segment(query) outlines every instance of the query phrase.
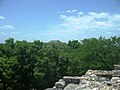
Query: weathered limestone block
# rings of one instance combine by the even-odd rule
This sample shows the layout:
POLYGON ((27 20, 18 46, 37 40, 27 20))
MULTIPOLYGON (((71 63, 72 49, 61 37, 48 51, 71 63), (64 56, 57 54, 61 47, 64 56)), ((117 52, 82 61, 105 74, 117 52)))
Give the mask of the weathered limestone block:
POLYGON ((90 75, 94 74, 94 70, 89 70, 84 74, 86 75, 90 75))
POLYGON ((120 65, 113 65, 115 66, 115 70, 108 71, 102 70, 88 70, 85 75, 80 76, 82 77, 73 76, 75 77, 68 76, 64 76, 62 80, 61 78, 58 82, 56 82, 54 87, 52 89, 50 88, 44 90, 120 90, 120 65))
POLYGON ((120 77, 120 70, 113 70, 111 71, 115 74, 112 76, 116 77, 120 77))
POLYGON ((113 84, 112 86, 112 90, 120 90, 120 83, 116 84, 113 84))
POLYGON ((112 77, 114 73, 112 71, 108 71, 96 70, 95 75, 103 77, 111 78, 112 77))
POLYGON ((112 77, 111 81, 113 84, 120 83, 120 77, 112 77))
POLYGON ((120 65, 114 65, 114 70, 120 70, 120 65))
POLYGON ((51 89, 53 90, 57 90, 56 86, 55 86, 51 89))
POLYGON ((95 75, 94 74, 92 75, 84 75, 80 77, 80 81, 85 80, 94 81, 98 81, 99 78, 95 75))
POLYGON ((99 81, 109 81, 109 79, 105 77, 99 77, 99 81))
POLYGON ((75 90, 75 88, 79 86, 78 84, 69 84, 63 89, 66 90, 75 90))
POLYGON ((63 90, 63 89, 65 86, 65 82, 63 81, 59 81, 55 83, 55 88, 56 86, 57 90, 63 90))
POLYGON ((90 81, 86 80, 86 82, 85 80, 83 84, 83 80, 79 85, 79 86, 74 89, 76 90, 111 90, 111 87, 106 85, 107 84, 104 84, 100 82, 94 81, 90 81))
POLYGON ((102 87, 98 90, 114 90, 109 86, 104 86, 106 87, 102 87))
POLYGON ((59 79, 59 82, 66 82, 62 79, 59 79))
POLYGON ((75 76, 75 77, 68 76, 64 76, 63 79, 64 80, 66 85, 71 84, 69 83, 78 84, 80 83, 80 77, 75 76))
POLYGON ((54 90, 51 88, 46 88, 48 89, 43 89, 46 90, 54 90))
POLYGON ((105 77, 111 79, 114 74, 113 71, 108 71, 96 70, 88 70, 85 75, 96 75, 101 77, 105 77))

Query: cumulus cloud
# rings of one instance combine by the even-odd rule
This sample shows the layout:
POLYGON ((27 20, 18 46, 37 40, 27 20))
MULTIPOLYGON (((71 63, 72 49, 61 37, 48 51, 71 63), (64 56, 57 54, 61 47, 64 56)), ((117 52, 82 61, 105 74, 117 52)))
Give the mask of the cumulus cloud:
POLYGON ((15 32, 10 32, 11 35, 16 35, 21 33, 19 32, 13 31, 15 32))
POLYGON ((80 15, 81 15, 85 14, 82 12, 77 13, 80 15))
POLYGON ((46 32, 47 35, 52 37, 52 38, 56 37, 54 38, 61 38, 62 40, 67 39, 67 40, 72 39, 78 39, 90 37, 108 36, 113 35, 119 35, 120 33, 120 14, 114 14, 102 12, 100 13, 93 12, 83 13, 84 12, 80 12, 76 15, 70 15, 72 16, 64 15, 60 15, 60 18, 62 22, 59 24, 51 26, 50 30, 46 32))
MULTIPOLYGON (((76 14, 74 13, 73 15, 71 12, 71 15, 66 15, 62 13, 63 14, 59 16, 60 22, 57 23, 59 24, 54 25, 50 25, 49 29, 47 31, 41 32, 35 32, 25 35, 27 38, 28 36, 32 39, 31 40, 34 38, 35 39, 40 39, 44 41, 47 41, 55 39, 55 40, 59 40, 67 42, 69 40, 76 39, 80 40, 81 39, 87 38, 96 37, 96 38, 102 36, 108 37, 116 35, 120 35, 120 14, 115 14, 103 12, 99 13, 93 12, 79 12, 76 14)), ((15 32, 11 33, 14 34, 14 33, 15 32)))
POLYGON ((67 10, 66 12, 69 13, 73 13, 78 11, 75 9, 71 10, 67 10))
POLYGON ((1 37, 4 35, 9 37, 11 35, 15 35, 20 33, 16 31, 15 32, 15 27, 14 27, 11 25, 3 25, 5 26, 0 26, 0 33, 1 37))
POLYGON ((72 12, 76 12, 78 10, 75 9, 73 10, 72 11, 72 12))
POLYGON ((11 29, 9 30, 14 29, 15 29, 15 27, 11 25, 3 25, 5 26, 0 26, 0 29, 11 29))
POLYGON ((5 17, 1 16, 0 17, 1 20, 5 19, 5 17))
POLYGON ((68 13, 72 11, 70 10, 65 11, 68 12, 68 13))
POLYGON ((105 19, 109 18, 109 13, 103 13, 105 12, 100 13, 90 12, 88 12, 89 15, 95 18, 105 18, 105 19))

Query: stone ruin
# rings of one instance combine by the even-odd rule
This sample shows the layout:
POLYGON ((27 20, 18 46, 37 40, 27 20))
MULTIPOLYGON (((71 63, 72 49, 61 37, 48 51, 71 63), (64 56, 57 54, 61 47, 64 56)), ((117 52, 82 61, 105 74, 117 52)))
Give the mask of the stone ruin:
POLYGON ((61 78, 58 82, 56 82, 54 87, 52 88, 44 89, 47 90, 120 90, 120 65, 114 65, 114 70, 109 71, 97 70, 89 70, 85 73, 86 74, 80 77, 76 76, 73 77, 71 76, 64 76, 62 80, 61 78))

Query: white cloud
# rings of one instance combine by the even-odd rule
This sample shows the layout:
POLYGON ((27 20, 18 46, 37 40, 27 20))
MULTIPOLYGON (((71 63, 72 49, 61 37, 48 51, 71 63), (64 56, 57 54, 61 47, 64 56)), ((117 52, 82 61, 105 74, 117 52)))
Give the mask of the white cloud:
POLYGON ((78 11, 75 9, 73 10, 68 10, 65 12, 69 13, 73 13, 78 11))
POLYGON ((80 15, 81 15, 85 14, 82 12, 77 13, 80 15))
POLYGON ((0 35, 5 35, 9 37, 11 35, 15 35, 20 33, 14 30, 16 29, 11 25, 3 25, 5 26, 0 26, 0 35))
POLYGON ((62 18, 65 19, 67 17, 64 15, 60 15, 61 20, 62 18))
POLYGON ((1 26, 0 29, 11 29, 9 30, 14 29, 15 29, 15 27, 11 25, 3 25, 5 26, 1 26))
POLYGON ((104 33, 112 35, 112 32, 107 32, 107 31, 104 33))
POLYGON ((68 13, 72 11, 70 10, 65 11, 68 12, 68 13))
POLYGON ((76 38, 78 39, 90 37, 96 37, 103 36, 116 35, 120 34, 120 14, 114 14, 102 12, 100 13, 90 12, 86 13, 80 12, 76 15, 70 15, 72 16, 64 15, 60 15, 60 18, 62 22, 59 24, 52 26, 49 31, 45 32, 43 36, 46 35, 52 38, 57 38, 63 40, 63 41, 71 39, 76 39, 76 38))
POLYGON ((96 21, 96 26, 98 26, 105 27, 106 25, 106 23, 104 22, 98 21, 97 23, 96 21))
POLYGON ((90 12, 88 12, 89 15, 95 18, 105 18, 105 19, 109 18, 109 13, 103 13, 105 12, 100 13, 90 12))
POLYGON ((60 15, 59 19, 62 21, 58 22, 60 24, 52 25, 51 25, 47 31, 41 32, 35 32, 28 34, 27 32, 27 35, 24 34, 20 37, 23 37, 23 35, 26 37, 32 38, 31 39, 32 41, 33 37, 35 39, 40 39, 44 41, 47 41, 55 39, 55 40, 57 39, 62 41, 66 41, 67 42, 69 40, 76 39, 80 40, 81 39, 87 38, 96 37, 104 36, 109 37, 113 35, 113 36, 115 35, 119 35, 120 33, 120 14, 116 14, 101 12, 102 13, 90 12, 86 13, 82 12, 78 12, 77 14, 67 15, 60 15))
POLYGON ((72 11, 72 12, 76 12, 78 10, 75 9, 73 10, 72 11))
POLYGON ((10 32, 11 35, 16 35, 21 33, 19 32, 17 32, 13 31, 15 32, 10 32))
POLYGON ((5 17, 1 16, 0 17, 1 20, 5 19, 5 17))

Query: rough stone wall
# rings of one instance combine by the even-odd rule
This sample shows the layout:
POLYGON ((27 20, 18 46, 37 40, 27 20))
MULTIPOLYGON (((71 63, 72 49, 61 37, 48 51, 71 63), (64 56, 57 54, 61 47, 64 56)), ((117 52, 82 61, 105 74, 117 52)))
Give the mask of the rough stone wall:
POLYGON ((96 70, 89 70, 85 73, 86 74, 80 77, 76 76, 73 77, 69 76, 64 76, 62 80, 61 78, 58 82, 56 82, 54 87, 53 88, 45 89, 46 90, 120 90, 120 65, 115 65, 115 69, 110 71, 96 70))

